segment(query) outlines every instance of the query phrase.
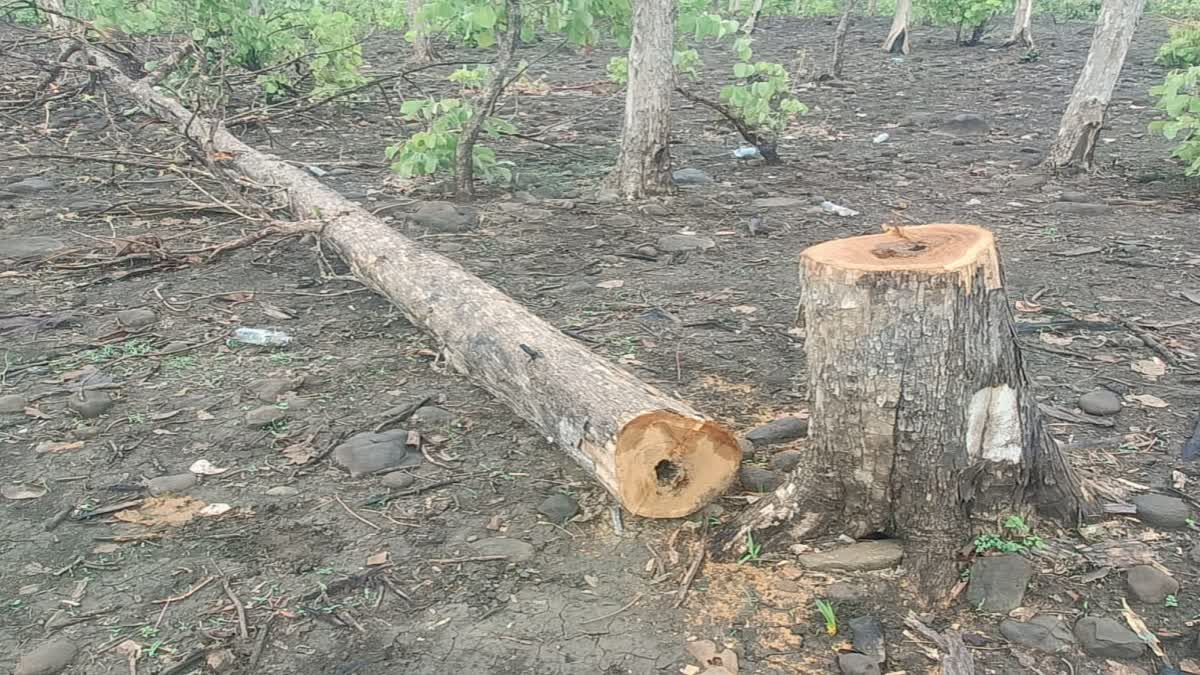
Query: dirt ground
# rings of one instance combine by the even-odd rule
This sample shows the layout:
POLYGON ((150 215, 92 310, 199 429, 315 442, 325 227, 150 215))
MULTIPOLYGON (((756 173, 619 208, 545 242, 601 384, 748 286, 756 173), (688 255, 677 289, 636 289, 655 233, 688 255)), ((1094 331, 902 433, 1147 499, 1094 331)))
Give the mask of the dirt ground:
MULTIPOLYGON (((839 617, 878 616, 888 637, 888 671, 933 672, 927 643, 906 631, 903 572, 800 573, 783 542, 752 563, 704 565, 679 609, 680 581, 695 559, 701 518, 651 522, 624 515, 618 532, 604 492, 528 426, 436 359, 436 344, 308 238, 275 236, 225 252, 217 248, 262 228, 260 215, 241 210, 161 126, 102 90, 22 110, 42 76, 26 64, 0 57, 0 116, 0 396, 17 395, 17 412, 0 416, 0 663, 5 669, 48 639, 64 638, 80 648, 70 673, 130 672, 127 639, 142 647, 136 672, 503 674, 675 673, 691 663, 687 641, 706 638, 736 651, 741 673, 829 673, 846 636, 828 637, 813 602, 832 597, 839 617), (437 408, 399 426, 420 430, 431 448, 409 487, 389 490, 378 476, 351 478, 323 454, 351 434, 371 430, 425 396, 437 408), (189 473, 197 459, 223 470, 163 498, 145 494, 146 479, 189 473), (286 348, 253 347, 229 339, 242 326, 278 328, 295 338, 286 348), (566 525, 550 523, 537 508, 555 492, 577 499, 582 512, 566 525), (79 390, 113 399, 97 419, 83 418, 79 390), (4 187, 32 177, 53 184, 11 194, 4 187)), ((430 233, 403 222, 431 188, 397 180, 385 167, 382 149, 404 134, 398 99, 443 86, 434 70, 348 106, 326 107, 239 131, 248 142, 324 172, 327 184, 362 202, 605 355, 740 431, 806 408, 803 342, 790 331, 797 306, 795 256, 813 242, 878 230, 883 222, 971 222, 997 232, 1013 301, 1023 322, 1070 318, 1101 322, 1092 329, 1021 333, 1027 365, 1045 404, 1071 412, 1080 394, 1102 385, 1132 397, 1110 427, 1049 418, 1057 438, 1078 444, 1071 460, 1114 501, 1148 489, 1170 490, 1195 470, 1177 458, 1198 414, 1197 377, 1185 365, 1154 379, 1132 367, 1156 355, 1119 322, 1137 320, 1186 363, 1196 358, 1200 253, 1190 243, 1200 217, 1200 190, 1166 159, 1170 147, 1145 129, 1154 116, 1148 91, 1164 74, 1152 59, 1167 30, 1157 19, 1143 22, 1109 111, 1097 176, 1048 178, 1033 168, 1048 146, 1090 41, 1090 25, 1038 23, 1040 60, 1022 64, 1020 49, 956 47, 949 32, 920 28, 912 55, 901 59, 879 51, 888 21, 861 19, 849 32, 847 82, 800 89, 811 111, 781 144, 782 167, 733 159, 739 139, 707 110, 677 101, 675 167, 701 169, 715 180, 670 198, 634 205, 598 202, 594 190, 616 151, 623 99, 603 76, 612 48, 585 55, 563 51, 530 69, 531 83, 502 107, 523 132, 556 144, 502 143, 498 155, 513 162, 519 190, 487 188, 475 206, 480 227, 461 233, 430 233), (681 231, 715 239, 716 248, 684 255, 647 255, 638 248, 681 231), (812 208, 825 199, 861 212, 844 218, 812 208), (767 233, 750 234, 750 217, 758 216, 767 233)), ((1089 543, 1133 540, 1146 546, 1182 585, 1173 607, 1132 604, 1175 661, 1196 656, 1195 529, 1157 530, 1116 514, 1077 535, 1045 526, 1026 606, 1072 618, 1086 612, 1121 620, 1124 576, 1087 557, 1089 543)), ((1001 618, 961 602, 925 618, 936 628, 959 627, 983 673, 1131 672, 1077 650, 1049 656, 1009 645, 996 629, 1001 618)), ((824 19, 772 19, 761 22, 757 54, 814 76, 823 69, 834 26, 824 19)), ((393 35, 367 41, 367 61, 374 74, 400 69, 404 50, 393 35)), ((724 517, 746 504, 746 491, 736 489, 707 514, 724 517)), ((705 53, 709 82, 728 70, 728 54, 705 53)), ((757 451, 746 461, 764 466, 783 445, 757 451)), ((1159 671, 1151 656, 1124 665, 1159 671)), ((547 47, 522 49, 530 61, 547 47)))

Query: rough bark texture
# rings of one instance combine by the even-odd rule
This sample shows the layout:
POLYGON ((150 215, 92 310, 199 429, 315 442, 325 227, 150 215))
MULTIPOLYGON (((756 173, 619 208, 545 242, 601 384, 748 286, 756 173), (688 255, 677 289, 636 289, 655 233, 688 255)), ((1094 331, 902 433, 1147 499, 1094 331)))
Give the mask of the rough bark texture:
POLYGON ((633 4, 633 31, 628 60, 629 76, 621 143, 616 165, 608 179, 611 188, 626 199, 640 199, 650 194, 670 191, 672 187, 670 147, 670 119, 674 74, 673 70, 674 4, 672 0, 635 0, 633 4))
POLYGON ((1103 125, 1105 111, 1122 69, 1124 60, 1146 0, 1103 0, 1101 9, 1086 62, 1073 90, 1068 106, 1062 118, 1055 142, 1051 147, 1046 160, 1046 165, 1055 170, 1073 166, 1088 170, 1092 169, 1096 142, 1103 125))
POLYGON ((716 540, 717 554, 738 553, 749 531, 757 542, 785 530, 793 537, 838 533, 857 538, 879 533, 904 539, 906 569, 914 574, 923 597, 931 600, 950 590, 959 577, 952 552, 972 538, 975 517, 991 523, 1000 514, 1024 513, 1035 506, 1045 515, 1072 523, 1085 506, 1080 486, 1054 440, 1046 433, 1020 359, 998 259, 990 232, 973 226, 933 225, 905 228, 903 236, 891 233, 834 241, 807 249, 801 256, 801 282, 812 418, 807 456, 786 484, 739 516, 716 540))
POLYGON ((395 303, 413 323, 438 337, 449 363, 484 387, 558 445, 635 514, 653 517, 679 517, 695 511, 728 488, 740 464, 741 449, 733 436, 692 409, 597 356, 449 259, 424 249, 299 169, 242 143, 220 124, 196 115, 176 101, 157 92, 147 81, 127 78, 101 50, 88 49, 96 64, 108 70, 108 83, 166 121, 211 156, 229 155, 231 165, 258 184, 274 186, 284 195, 294 216, 304 219, 341 253, 359 279, 395 303))
POLYGON ((867 15, 872 17, 878 15, 878 0, 869 0, 867 8, 867 15))
POLYGON ((844 0, 844 6, 843 11, 835 31, 831 72, 832 79, 841 79, 844 66, 846 34, 848 30, 850 17, 854 9, 857 0, 844 0))
POLYGON ((1033 10, 1033 0, 1016 0, 1016 5, 1014 11, 1014 20, 1012 33, 1004 45, 1009 46, 1019 44, 1027 48, 1034 47, 1031 25, 1033 10))
POLYGON ((912 6, 912 0, 897 0, 893 21, 888 35, 883 44, 883 49, 890 52, 908 54, 910 50, 909 37, 909 24, 912 6))
POLYGON ((435 56, 432 45, 432 40, 424 23, 420 18, 420 13, 424 3, 423 0, 408 0, 407 7, 407 13, 409 21, 409 28, 414 34, 409 60, 413 63, 419 64, 432 62, 435 56))
POLYGON ((499 37, 499 51, 490 71, 488 82, 474 103, 474 113, 460 132, 455 157, 455 175, 456 195, 462 199, 469 199, 474 197, 474 163, 473 151, 484 124, 493 111, 507 84, 506 80, 512 67, 521 30, 522 19, 519 0, 506 0, 506 29, 499 37))

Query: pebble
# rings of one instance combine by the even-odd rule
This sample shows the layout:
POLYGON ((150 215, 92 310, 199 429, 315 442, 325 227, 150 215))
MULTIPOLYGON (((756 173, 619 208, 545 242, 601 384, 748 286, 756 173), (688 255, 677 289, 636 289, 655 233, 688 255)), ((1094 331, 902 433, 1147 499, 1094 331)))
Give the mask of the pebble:
POLYGON ((899 564, 903 556, 902 546, 898 540, 874 540, 860 542, 850 545, 836 547, 828 551, 804 553, 797 556, 797 564, 807 568, 820 571, 838 570, 851 571, 867 571, 891 568, 899 564))
POLYGON ((84 419, 96 419, 113 407, 114 401, 107 393, 100 391, 84 391, 82 400, 78 395, 71 395, 68 401, 68 407, 84 419))
POLYGON ((991 129, 989 121, 981 115, 972 113, 959 113, 945 120, 939 125, 939 129, 943 132, 955 135, 987 135, 991 129))
POLYGON ((632 227, 635 223, 635 219, 631 216, 627 214, 615 214, 605 218, 602 222, 606 227, 613 228, 619 228, 632 227))
POLYGON ((197 476, 190 472, 186 473, 156 477, 147 481, 147 488, 149 493, 156 496, 161 494, 170 493, 180 493, 197 484, 197 476))
POLYGON ((746 465, 741 467, 738 474, 741 485, 746 489, 753 492, 764 493, 771 492, 784 483, 784 477, 775 471, 752 465, 746 465))
POLYGON ((591 283, 585 280, 577 280, 569 283, 564 287, 564 291, 571 294, 583 294, 591 292, 593 287, 591 283))
POLYGON ((682 187, 687 187, 704 185, 712 182, 712 178, 707 175, 704 171, 696 168, 683 168, 674 171, 672 175, 673 180, 676 185, 682 187))
POLYGON ((1157 494, 1142 494, 1134 497, 1132 501, 1137 508, 1136 517, 1145 523, 1152 526, 1165 529, 1171 529, 1187 527, 1192 515, 1190 507, 1180 498, 1157 494))
POLYGON ((422 203, 420 207, 408 217, 411 222, 434 233, 459 233, 469 231, 474 226, 474 219, 471 213, 462 211, 455 205, 448 202, 432 201, 422 203))
POLYGON ((1099 388, 1084 394, 1078 399, 1078 407, 1084 412, 1092 415, 1103 416, 1110 416, 1118 414, 1122 409, 1121 399, 1116 393, 1104 388, 1099 388))
POLYGON ((52 190, 57 187, 53 181, 40 177, 30 177, 4 186, 4 190, 11 193, 20 194, 31 194, 37 192, 42 192, 52 190))
POLYGON ((555 493, 544 500, 538 508, 538 512, 554 523, 561 525, 578 513, 579 505, 573 497, 562 493, 555 493))
POLYGON ((854 584, 846 582, 835 582, 824 587, 824 595, 831 600, 845 602, 855 602, 863 600, 870 596, 870 590, 864 586, 854 584))
POLYGON ((353 478, 395 467, 419 465, 422 461, 421 453, 412 451, 405 445, 408 434, 407 430, 393 430, 381 433, 365 432, 354 435, 335 448, 332 454, 334 461, 348 471, 353 478))
POLYGON ((258 407, 246 413, 245 420, 246 426, 252 429, 257 429, 275 422, 284 418, 287 414, 285 410, 275 405, 267 405, 258 407))
POLYGON ((66 639, 58 639, 43 643, 21 657, 14 671, 14 675, 53 675, 66 669, 74 659, 78 652, 78 647, 72 642, 66 639))
POLYGON ((882 624, 878 618, 870 616, 852 618, 847 622, 852 634, 852 645, 858 652, 871 657, 880 665, 886 662, 886 648, 882 624))
POLYGON ((770 458, 769 463, 770 468, 778 472, 787 473, 792 471, 803 460, 803 453, 796 450, 785 450, 775 454, 770 458))
POLYGON ((1011 642, 1035 650, 1051 653, 1067 651, 1076 640, 1068 624, 1056 615, 1040 614, 1025 622, 1007 619, 1002 622, 999 627, 1001 634, 1011 642))
POLYGON ((385 474, 381 480, 382 485, 390 489, 403 489, 408 487, 415 482, 415 478, 411 473, 402 471, 397 471, 385 474))
POLYGON ((759 446, 790 441, 808 436, 809 419, 796 417, 782 417, 752 430, 745 435, 746 439, 759 446))
POLYGON ((1033 189, 1040 188, 1048 183, 1049 179, 1047 175, 1022 175, 1014 177, 1009 184, 1010 187, 1016 189, 1033 189))
POLYGON ((534 547, 527 542, 507 537, 490 537, 468 543, 477 555, 483 556, 498 555, 505 556, 509 561, 522 562, 530 560, 534 557, 534 547))
POLYGON ((20 395, 16 394, 0 395, 0 414, 22 414, 27 404, 26 400, 20 395))
POLYGON ((121 326, 128 329, 137 329, 152 325, 157 321, 157 316, 153 310, 144 307, 124 310, 117 313, 116 318, 121 326))
POLYGON ((846 675, 880 675, 882 672, 878 663, 872 657, 862 654, 849 652, 847 653, 840 653, 837 658, 837 661, 840 672, 846 675))
POLYGON ((449 426, 455 421, 456 417, 454 414, 442 408, 434 406, 423 406, 413 413, 411 420, 415 425, 430 428, 444 428, 449 426))
POLYGON ((1135 659, 1141 657, 1146 648, 1146 643, 1128 628, 1114 620, 1106 618, 1088 616, 1080 619, 1076 624, 1073 633, 1086 654, 1097 657, 1112 658, 1135 659))
POLYGON ((266 494, 270 496, 292 496, 299 493, 299 489, 292 486, 276 486, 267 490, 266 494))
POLYGON ((651 202, 641 206, 641 211, 647 215, 654 217, 664 217, 668 216, 672 213, 669 208, 662 204, 651 202))
POLYGON ((1168 595, 1174 595, 1178 593, 1180 586, 1179 582, 1170 575, 1151 565, 1140 565, 1130 568, 1126 573, 1126 584, 1131 594, 1141 602, 1152 604, 1160 604, 1164 602, 1168 595))
POLYGON ((706 250, 712 248, 716 245, 712 238, 690 235, 672 234, 660 237, 655 247, 660 251, 667 253, 671 253, 698 250, 706 250))
POLYGON ((651 258, 657 258, 659 252, 657 248, 651 245, 641 245, 634 251, 639 255, 651 258))
POLYGON ((1021 606, 1028 583, 1032 576, 1034 568, 1020 555, 1010 554, 978 558, 971 568, 970 579, 967 590, 967 602, 975 610, 987 612, 1007 612, 1021 606))

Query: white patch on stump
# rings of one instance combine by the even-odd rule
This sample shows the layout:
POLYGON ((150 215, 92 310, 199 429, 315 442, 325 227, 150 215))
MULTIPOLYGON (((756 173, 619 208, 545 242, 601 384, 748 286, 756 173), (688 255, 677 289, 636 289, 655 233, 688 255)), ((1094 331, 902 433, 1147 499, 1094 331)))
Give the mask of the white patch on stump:
POLYGON ((982 459, 995 462, 1019 463, 1023 455, 1021 420, 1016 390, 1006 384, 996 386, 979 390, 973 395, 968 412, 966 443, 968 456, 973 462, 982 459))

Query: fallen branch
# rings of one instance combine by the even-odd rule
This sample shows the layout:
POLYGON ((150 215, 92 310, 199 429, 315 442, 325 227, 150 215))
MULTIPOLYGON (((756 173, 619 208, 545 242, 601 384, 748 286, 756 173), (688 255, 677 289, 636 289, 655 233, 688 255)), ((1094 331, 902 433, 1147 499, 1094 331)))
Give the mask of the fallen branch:
POLYGON ((777 154, 776 143, 768 140, 758 133, 754 131, 739 117, 730 111, 728 107, 721 103, 707 98, 681 87, 677 87, 676 91, 686 99, 709 108, 720 114, 733 125, 745 141, 755 146, 767 164, 779 164, 781 160, 777 154))

